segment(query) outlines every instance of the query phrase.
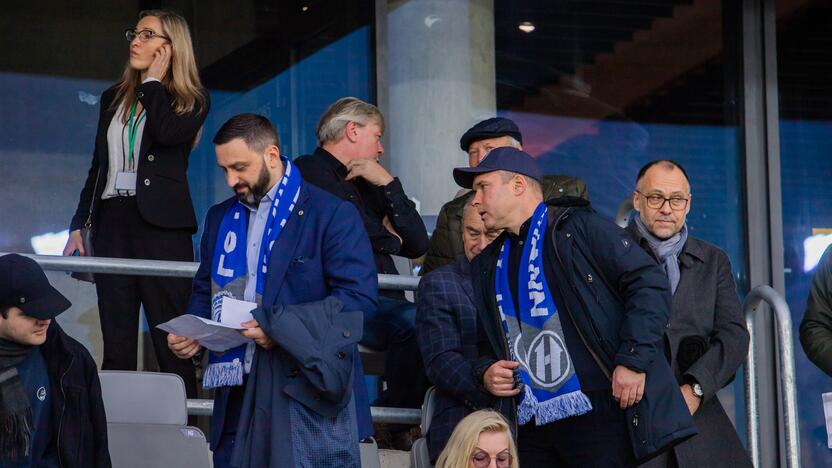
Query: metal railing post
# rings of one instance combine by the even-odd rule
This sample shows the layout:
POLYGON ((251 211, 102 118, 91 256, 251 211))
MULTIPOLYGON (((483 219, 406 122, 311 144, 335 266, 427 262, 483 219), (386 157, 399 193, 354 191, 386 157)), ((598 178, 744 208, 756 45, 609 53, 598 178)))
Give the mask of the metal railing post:
POLYGON ((767 303, 773 312, 778 342, 780 347, 779 360, 779 375, 780 395, 784 418, 786 464, 787 468, 800 468, 800 447, 799 440, 792 324, 790 310, 784 298, 768 285, 762 285, 752 289, 746 297, 743 310, 750 337, 749 350, 744 375, 748 438, 748 448, 755 466, 760 466, 760 454, 759 437, 757 364, 755 356, 755 343, 754 316, 756 311, 763 302, 767 303))

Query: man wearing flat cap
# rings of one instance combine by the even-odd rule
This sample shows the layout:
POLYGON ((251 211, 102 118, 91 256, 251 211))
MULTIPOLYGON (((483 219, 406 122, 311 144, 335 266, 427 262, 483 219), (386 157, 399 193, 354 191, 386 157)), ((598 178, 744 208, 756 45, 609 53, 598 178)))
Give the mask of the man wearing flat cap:
POLYGON ((454 179, 460 186, 475 190, 471 204, 478 211, 486 229, 504 231, 472 261, 471 272, 474 299, 477 310, 477 358, 473 367, 474 379, 490 397, 490 405, 510 420, 517 436, 520 464, 525 467, 633 466, 697 432, 660 345, 670 310, 670 290, 663 271, 621 228, 597 215, 584 198, 564 197, 544 202, 541 184, 542 174, 533 157, 513 147, 494 148, 476 167, 454 169, 454 179))
MULTIPOLYGON (((464 255, 464 248, 461 240, 463 212, 463 208, 471 195, 468 190, 464 190, 440 209, 436 225, 430 240, 430 245, 420 272, 421 275, 447 264, 464 255)), ((465 132, 460 139, 460 148, 468 154, 469 167, 476 167, 489 151, 501 147, 511 147, 522 150, 523 137, 517 125, 510 118, 496 117, 481 121, 465 132)), ((572 196, 590 199, 585 183, 578 178, 562 175, 544 175, 541 181, 544 199, 572 196)))
POLYGON ((0 467, 58 466, 67 467, 111 467, 108 449, 106 420, 96 365, 89 353, 81 344, 64 333, 53 318, 70 307, 70 302, 51 285, 39 265, 29 258, 15 254, 0 256, 0 467))

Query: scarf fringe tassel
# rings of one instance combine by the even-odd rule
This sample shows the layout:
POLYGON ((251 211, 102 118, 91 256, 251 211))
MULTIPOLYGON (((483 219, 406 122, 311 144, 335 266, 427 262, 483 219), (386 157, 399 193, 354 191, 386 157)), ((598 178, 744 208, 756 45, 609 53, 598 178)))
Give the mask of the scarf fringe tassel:
POLYGON ((579 390, 565 394, 540 402, 534 395, 527 384, 524 388, 524 395, 523 400, 518 408, 518 422, 522 425, 527 423, 534 418, 537 426, 541 426, 556 421, 584 414, 592 410, 592 406, 587 396, 579 390))
POLYGON ((237 360, 237 362, 223 362, 210 364, 206 367, 203 379, 203 387, 207 389, 225 386, 234 386, 242 385, 243 381, 243 364, 237 360))

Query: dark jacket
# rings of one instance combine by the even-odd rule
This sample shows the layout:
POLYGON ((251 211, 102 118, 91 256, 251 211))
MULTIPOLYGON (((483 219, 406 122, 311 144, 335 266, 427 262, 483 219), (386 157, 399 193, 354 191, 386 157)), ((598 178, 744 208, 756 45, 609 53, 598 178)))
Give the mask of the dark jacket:
POLYGON ((436 460, 460 420, 478 407, 490 406, 490 397, 473 377, 473 365, 477 358, 477 339, 476 312, 470 276, 470 264, 465 256, 428 274, 420 282, 417 296, 416 335, 429 380, 437 387, 435 412, 427 436, 429 452, 432 461, 436 460))
MULTIPOLYGON (((547 242, 552 242, 556 258, 547 258, 545 262, 552 262, 560 294, 553 294, 558 309, 563 315, 563 320, 571 320, 596 363, 608 377, 618 364, 647 374, 644 396, 641 402, 627 410, 627 420, 636 459, 641 461, 695 434, 696 429, 668 364, 662 358, 660 345, 670 311, 670 299, 668 282, 663 272, 649 256, 632 242, 625 230, 597 215, 585 200, 567 197, 550 201, 549 222, 554 224, 547 242)), ((495 360, 511 359, 496 305, 494 286, 494 273, 500 246, 508 234, 504 233, 472 261, 472 278, 478 313, 478 351, 480 356, 474 370, 476 380, 482 383, 482 374, 495 360)), ((492 398, 492 405, 516 425, 516 398, 492 398)))
MULTIPOLYGON (((360 311, 375 310, 377 303, 377 276, 371 260, 370 245, 361 227, 360 218, 354 207, 310 184, 303 183, 293 213, 273 247, 261 303, 263 308, 301 304, 321 300, 329 296, 336 298, 343 304, 346 311, 360 311)), ((187 313, 209 318, 211 313, 211 271, 218 232, 224 213, 237 198, 233 197, 212 207, 207 213, 200 248, 200 265, 194 278, 193 289, 187 313)), ((216 390, 214 411, 211 423, 211 449, 217 447, 223 428, 232 433, 238 424, 238 414, 228 414, 230 391, 227 386, 216 390)), ((370 435, 369 404, 366 398, 356 402, 359 421, 367 423, 362 434, 370 435)), ((359 360, 355 359, 356 377, 353 381, 354 388, 361 386, 360 392, 364 394, 362 373, 359 360)), ((275 349, 268 352, 256 347, 255 359, 259 353, 287 354, 278 343, 275 349)))
POLYGON ((108 448, 107 425, 100 383, 95 362, 84 346, 66 334, 60 327, 54 319, 48 329, 46 341, 40 347, 47 366, 53 395, 51 427, 58 454, 59 465, 63 468, 111 467, 111 463, 108 448))
MULTIPOLYGON (((679 256, 681 277, 672 299, 671 315, 665 335, 665 352, 679 384, 698 382, 705 395, 693 418, 700 433, 673 448, 680 468, 704 466, 734 468, 751 467, 751 461, 716 394, 733 380, 737 370, 747 357, 749 339, 728 256, 718 247, 690 236, 679 256), (683 374, 679 367, 680 344, 685 337, 703 337, 710 343, 707 349, 683 374)), ((656 257, 645 240, 632 221, 627 229, 631 236, 651 257, 656 257)), ((652 467, 666 466, 665 457, 659 457, 647 464, 652 467)))
POLYGON ((826 249, 820 260, 813 275, 806 311, 800 325, 800 340, 807 357, 827 375, 832 376, 832 245, 826 249))
POLYGON ((282 352, 264 352, 260 350, 255 354, 241 409, 241 422, 235 441, 234 467, 257 467, 320 466, 336 463, 341 467, 359 466, 357 429, 353 405, 354 349, 362 334, 362 312, 344 310, 339 300, 330 296, 322 300, 299 305, 260 307, 253 311, 254 317, 268 336, 278 344, 282 352), (316 444, 315 450, 306 450, 312 443, 316 444))
MULTIPOLYGON (((149 223, 161 228, 182 229, 195 233, 197 225, 187 179, 188 158, 209 109, 209 100, 204 108, 198 108, 188 114, 176 115, 171 106, 172 98, 160 82, 150 81, 136 87, 136 96, 146 111, 146 118, 137 165, 136 203, 141 216, 149 223)), ((107 182, 107 174, 109 165, 107 131, 116 110, 112 107, 116 92, 115 87, 111 87, 102 94, 100 101, 100 113, 91 167, 80 195, 78 205, 70 224, 70 231, 82 228, 88 216, 91 202, 94 198, 92 222, 96 225, 97 207, 107 182), (92 193, 98 177, 96 193, 92 193)))
MULTIPOLYGON (((465 255, 462 240, 462 225, 463 209, 470 196, 471 191, 459 196, 443 205, 437 218, 436 226, 430 238, 430 243, 419 274, 424 275, 431 271, 449 263, 458 257, 465 255)), ((578 178, 560 175, 549 175, 543 177, 542 186, 544 193, 544 199, 549 199, 567 196, 580 197, 589 200, 589 194, 584 182, 578 178)))
MULTIPOLYGON (((413 202, 409 200, 403 189, 400 181, 396 178, 386 186, 381 187, 375 186, 360 178, 352 181, 345 180, 347 169, 339 160, 322 148, 317 148, 313 154, 299 157, 294 162, 301 171, 303 179, 343 200, 349 201, 358 209, 371 243, 378 273, 391 274, 398 274, 391 255, 396 255, 413 259, 422 256, 427 250, 429 242, 425 226, 413 202), (388 218, 401 238, 401 241, 381 224, 384 217, 388 218)), ((400 291, 396 296, 403 296, 400 291)))

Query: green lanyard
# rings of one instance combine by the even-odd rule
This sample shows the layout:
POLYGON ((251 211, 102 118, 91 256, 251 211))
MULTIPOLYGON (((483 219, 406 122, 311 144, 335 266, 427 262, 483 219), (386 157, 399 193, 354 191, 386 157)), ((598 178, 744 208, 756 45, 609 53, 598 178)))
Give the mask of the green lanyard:
POLYGON ((138 127, 141 122, 141 120, 145 117, 145 113, 140 114, 140 115, 136 121, 135 126, 133 123, 138 102, 137 100, 132 106, 128 123, 128 131, 129 149, 128 158, 129 164, 132 168, 133 162, 133 157, 135 145, 136 136, 138 127))

